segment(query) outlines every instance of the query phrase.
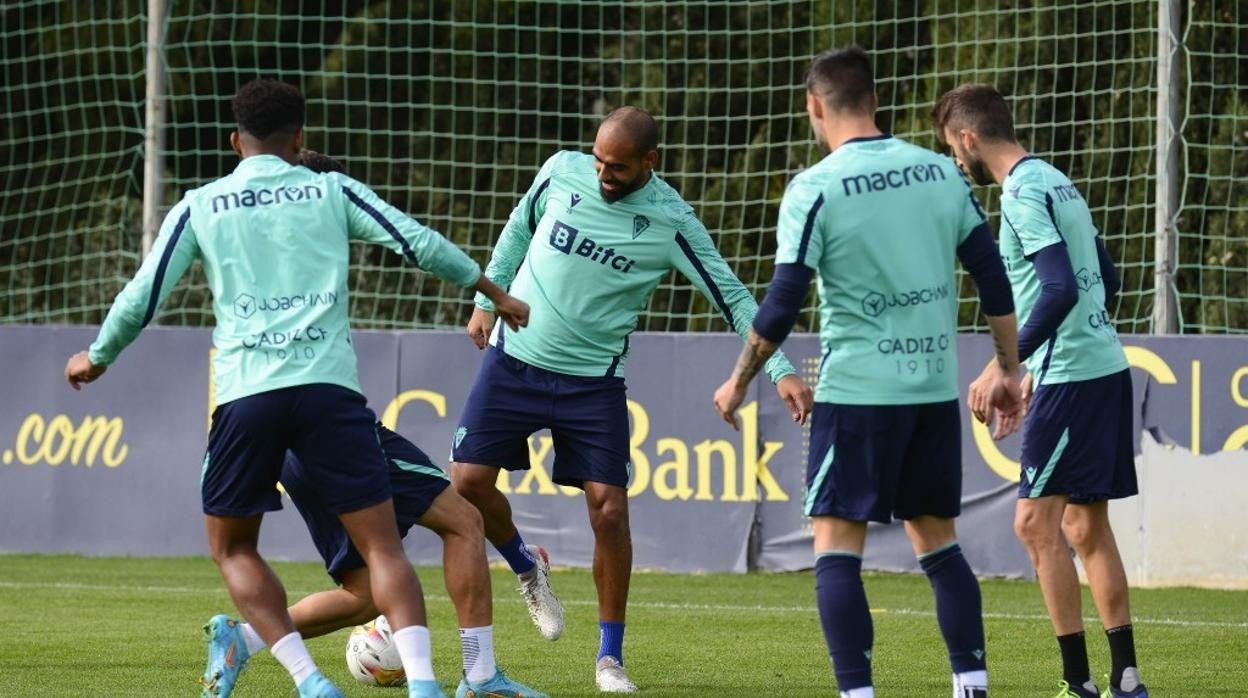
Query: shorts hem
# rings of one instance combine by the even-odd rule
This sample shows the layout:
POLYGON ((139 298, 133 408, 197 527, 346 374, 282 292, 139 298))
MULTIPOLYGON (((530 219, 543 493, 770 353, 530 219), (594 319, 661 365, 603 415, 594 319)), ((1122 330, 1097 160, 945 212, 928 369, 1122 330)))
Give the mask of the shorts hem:
POLYGON ((283 506, 279 501, 275 506, 265 505, 249 508, 211 507, 203 506, 203 512, 205 515, 228 518, 249 518, 269 512, 282 510, 283 506))
POLYGON ((577 478, 555 477, 551 480, 557 485, 573 487, 578 489, 585 490, 584 483, 588 482, 592 482, 605 485, 619 487, 627 489, 629 484, 627 477, 623 481, 604 479, 606 478, 590 477, 577 478))
POLYGON ((355 512, 381 503, 392 498, 392 493, 386 493, 385 496, 379 497, 372 495, 368 497, 360 498, 343 503, 326 504, 325 510, 335 515, 345 514, 355 512))
POLYGON ((894 519, 905 521, 910 521, 916 518, 924 516, 928 516, 947 519, 955 519, 959 517, 961 513, 960 507, 957 511, 951 514, 948 512, 926 511, 918 512, 906 512, 896 511, 892 514, 894 519))
POLYGON ((475 465, 485 467, 499 468, 511 472, 531 469, 531 465, 528 463, 513 466, 503 465, 493 462, 484 462, 488 459, 472 456, 456 457, 453 453, 450 458, 450 463, 458 463, 468 465, 475 465))
POLYGON ((872 521, 886 524, 892 521, 891 517, 880 518, 873 514, 864 514, 860 512, 847 512, 843 510, 826 510, 820 512, 807 514, 809 518, 820 517, 833 517, 853 522, 863 523, 872 521))

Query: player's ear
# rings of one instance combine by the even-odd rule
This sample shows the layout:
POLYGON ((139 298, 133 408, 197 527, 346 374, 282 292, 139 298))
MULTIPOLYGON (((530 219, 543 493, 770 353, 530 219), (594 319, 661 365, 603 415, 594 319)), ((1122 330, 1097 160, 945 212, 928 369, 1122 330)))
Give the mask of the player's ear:
POLYGON ((304 138, 304 130, 302 127, 297 130, 292 139, 292 146, 295 156, 298 157, 303 148, 304 138))
POLYGON ((813 92, 807 91, 807 111, 810 117, 815 120, 822 120, 823 116, 823 103, 813 92))
POLYGON ((240 157, 244 157, 241 146, 241 138, 239 132, 236 130, 231 133, 229 139, 231 147, 240 157))
POLYGON ((657 165, 658 157, 658 151, 655 149, 648 152, 643 156, 642 161, 643 165, 646 170, 654 169, 657 165))

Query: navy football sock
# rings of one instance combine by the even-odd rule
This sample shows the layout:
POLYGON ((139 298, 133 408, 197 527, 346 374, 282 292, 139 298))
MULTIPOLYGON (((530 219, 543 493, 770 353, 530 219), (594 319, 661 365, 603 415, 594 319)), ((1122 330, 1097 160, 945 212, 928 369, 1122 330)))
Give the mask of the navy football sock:
POLYGON ((830 653, 839 690, 843 691, 870 686, 872 682, 871 669, 871 651, 873 644, 873 624, 861 577, 861 558, 853 553, 820 553, 816 561, 816 593, 818 609, 826 643, 830 653))
POLYGON ((981 594, 978 583, 959 546, 956 542, 948 546, 919 557, 920 566, 929 578, 935 597, 938 623, 947 647, 953 672, 960 673, 986 669, 985 648, 981 594))

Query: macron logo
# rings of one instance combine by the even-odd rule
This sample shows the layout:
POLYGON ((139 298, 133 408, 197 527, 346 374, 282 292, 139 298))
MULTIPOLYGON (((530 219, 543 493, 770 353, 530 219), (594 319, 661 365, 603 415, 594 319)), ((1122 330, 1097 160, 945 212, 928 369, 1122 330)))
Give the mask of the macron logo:
POLYGON ((313 184, 307 184, 302 186, 288 186, 255 190, 249 189, 217 195, 211 199, 213 213, 244 207, 279 205, 285 203, 297 203, 324 198, 324 193, 320 186, 313 184))
POLYGON ((888 189, 904 187, 914 184, 938 181, 944 181, 946 177, 944 169, 939 164, 918 164, 903 168, 857 175, 841 178, 845 196, 882 191, 888 189), (851 184, 854 190, 851 194, 851 184))

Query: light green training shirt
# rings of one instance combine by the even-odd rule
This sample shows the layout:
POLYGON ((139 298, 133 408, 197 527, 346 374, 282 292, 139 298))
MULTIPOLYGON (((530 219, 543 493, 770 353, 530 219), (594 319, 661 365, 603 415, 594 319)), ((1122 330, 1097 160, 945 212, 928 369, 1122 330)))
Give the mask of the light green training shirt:
MULTIPOLYGON (((689 204, 655 173, 642 188, 611 204, 601 197, 592 155, 564 150, 549 158, 513 211, 499 239, 485 273, 493 281, 531 305, 528 328, 516 334, 497 323, 490 343, 516 359, 547 370, 576 376, 623 376, 629 348, 629 338, 656 285, 674 267, 709 299, 738 334, 745 337, 757 312, 756 301, 727 265, 689 204)), ((765 365, 773 382, 796 371, 779 352, 765 365)), ((486 311, 494 308, 480 293, 475 302, 486 311)))
POLYGON ((318 174, 271 155, 245 157, 232 174, 190 191, 170 211, 151 250, 135 276, 117 296, 88 354, 93 364, 108 365, 131 343, 194 260, 201 259, 213 298, 214 389, 218 405, 260 392, 299 385, 327 382, 360 392, 355 354, 351 344, 347 292, 349 240, 362 240, 386 246, 421 268, 462 287, 474 286, 481 272, 478 265, 445 238, 386 203, 365 185, 338 173, 318 174))
POLYGON ((919 404, 957 399, 957 287, 955 279, 956 249, 985 218, 968 184, 952 160, 888 135, 849 140, 812 167, 796 176, 783 197, 778 225, 777 263, 802 263, 817 273, 820 314, 821 367, 815 395, 818 402, 869 405, 919 404))
POLYGON ((1065 241, 1078 288, 1078 301, 1058 328, 1055 336, 1039 348, 1026 362, 1036 386, 1094 379, 1122 371, 1128 367, 1126 356, 1105 306, 1105 292, 1096 244, 1097 231, 1087 204, 1078 190, 1062 172, 1037 157, 1028 156, 1015 165, 1002 183, 1001 208, 1004 223, 1000 245, 1013 292, 1020 326, 1025 324, 1040 294, 1041 286, 1030 257, 1043 248, 1065 241))

